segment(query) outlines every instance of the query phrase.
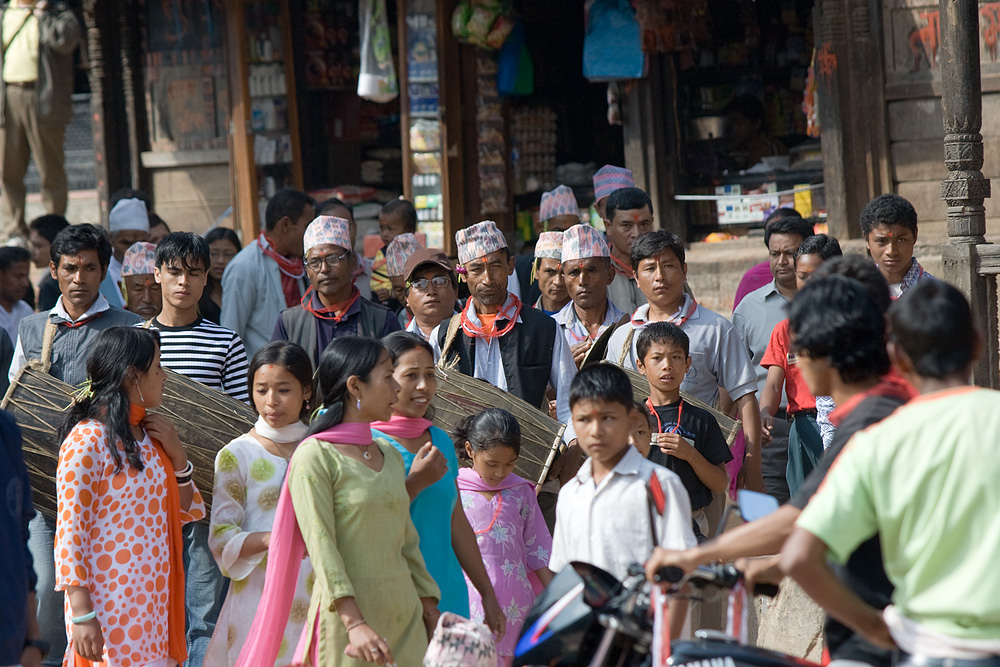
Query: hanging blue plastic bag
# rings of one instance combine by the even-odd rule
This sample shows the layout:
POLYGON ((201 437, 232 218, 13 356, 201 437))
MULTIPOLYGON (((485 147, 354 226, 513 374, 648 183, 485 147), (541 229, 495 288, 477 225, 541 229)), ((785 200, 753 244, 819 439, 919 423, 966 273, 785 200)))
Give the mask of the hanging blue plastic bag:
POLYGON ((639 26, 628 0, 595 0, 589 9, 583 54, 583 75, 587 80, 599 82, 641 78, 645 76, 645 55, 642 51, 639 26))
POLYGON ((498 64, 497 85, 499 95, 506 97, 513 96, 527 96, 534 94, 534 75, 533 64, 525 42, 525 31, 524 24, 518 19, 500 51, 498 64))

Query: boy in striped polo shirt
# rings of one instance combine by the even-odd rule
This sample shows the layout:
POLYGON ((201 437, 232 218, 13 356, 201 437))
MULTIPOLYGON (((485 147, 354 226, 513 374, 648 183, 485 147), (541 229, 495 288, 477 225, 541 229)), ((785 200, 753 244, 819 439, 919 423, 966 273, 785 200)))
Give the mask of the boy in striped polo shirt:
MULTIPOLYGON (((201 317, 197 306, 206 285, 210 260, 209 246, 202 237, 189 232, 174 232, 161 241, 156 250, 154 276, 162 291, 162 310, 148 325, 159 331, 162 366, 244 402, 249 402, 247 375, 248 362, 243 343, 237 334, 201 317)), ((208 548, 208 527, 196 522, 184 526, 186 583, 187 635, 190 667, 200 667, 221 608, 225 581, 208 548)))

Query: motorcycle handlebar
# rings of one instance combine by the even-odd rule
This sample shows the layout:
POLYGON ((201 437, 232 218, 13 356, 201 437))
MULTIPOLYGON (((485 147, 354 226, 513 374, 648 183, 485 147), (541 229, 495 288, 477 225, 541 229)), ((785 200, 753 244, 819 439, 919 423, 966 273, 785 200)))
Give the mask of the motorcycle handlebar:
MULTIPOLYGON (((691 582, 695 587, 716 586, 727 588, 733 588, 742 578, 742 573, 733 566, 714 564, 715 565, 700 566, 685 576, 680 568, 673 566, 667 566, 658 570, 654 574, 654 582, 661 583, 681 584, 691 582)), ((754 587, 754 593, 774 598, 778 591, 778 586, 770 584, 759 584, 754 587)))

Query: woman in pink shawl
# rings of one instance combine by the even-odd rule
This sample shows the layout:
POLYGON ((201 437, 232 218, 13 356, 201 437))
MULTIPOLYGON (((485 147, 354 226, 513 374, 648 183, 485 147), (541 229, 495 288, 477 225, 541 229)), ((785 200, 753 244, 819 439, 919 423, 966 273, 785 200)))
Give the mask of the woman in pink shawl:
POLYGON ((360 337, 337 338, 326 348, 319 362, 318 380, 323 412, 291 459, 272 533, 264 590, 249 639, 241 653, 237 667, 273 667, 292 604, 298 567, 307 551, 316 576, 305 631, 293 662, 314 666, 360 667, 361 662, 419 667, 438 617, 439 590, 426 568, 419 549, 417 533, 410 518, 402 457, 389 442, 371 437, 370 422, 390 419, 398 390, 388 353, 378 341, 360 337))
MULTIPOLYGON (((525 618, 535 598, 531 574, 544 586, 553 578, 547 567, 551 550, 551 536, 546 526, 532 485, 512 472, 520 451, 521 437, 519 424, 513 414, 501 409, 491 408, 463 420, 455 432, 456 452, 472 463, 472 467, 459 470, 458 482, 463 508, 477 538, 478 545, 498 599, 506 617, 507 633, 496 645, 500 667, 509 667, 525 618)), ((469 582, 469 594, 473 620, 483 620, 482 602, 475 587, 469 582)))

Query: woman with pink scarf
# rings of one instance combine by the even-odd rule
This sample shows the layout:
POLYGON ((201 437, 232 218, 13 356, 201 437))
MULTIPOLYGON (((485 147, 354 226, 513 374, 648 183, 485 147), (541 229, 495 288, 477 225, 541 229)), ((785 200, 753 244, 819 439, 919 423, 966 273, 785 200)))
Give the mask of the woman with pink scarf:
POLYGON ((410 513, 420 538, 420 547, 430 572, 441 590, 440 610, 470 618, 469 594, 464 572, 483 601, 483 619, 499 640, 505 633, 505 618, 482 560, 475 536, 458 501, 459 495, 456 483, 459 467, 451 439, 445 431, 433 426, 428 418, 437 386, 433 353, 429 343, 414 333, 396 332, 382 340, 394 363, 394 377, 400 388, 390 421, 371 423, 375 438, 386 438, 402 455, 407 473, 406 486, 411 500, 410 513))
POLYGON ((426 567, 418 545, 419 538, 410 517, 402 457, 386 440, 372 437, 370 422, 389 419, 399 390, 388 353, 378 341, 360 337, 336 338, 324 351, 318 367, 318 394, 323 405, 309 437, 294 451, 280 498, 271 537, 263 595, 248 639, 236 667, 273 667, 292 605, 295 583, 302 557, 308 553, 315 575, 305 632, 292 661, 297 664, 354 667, 366 663, 419 667, 438 618, 439 590, 426 567))

